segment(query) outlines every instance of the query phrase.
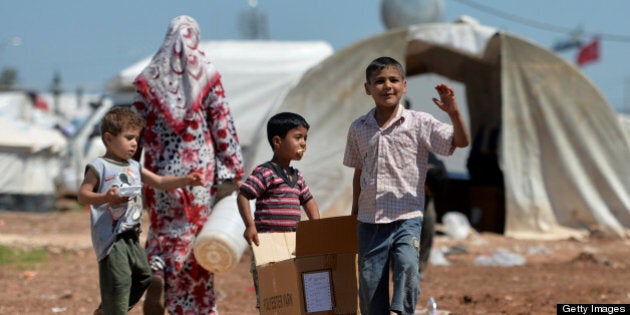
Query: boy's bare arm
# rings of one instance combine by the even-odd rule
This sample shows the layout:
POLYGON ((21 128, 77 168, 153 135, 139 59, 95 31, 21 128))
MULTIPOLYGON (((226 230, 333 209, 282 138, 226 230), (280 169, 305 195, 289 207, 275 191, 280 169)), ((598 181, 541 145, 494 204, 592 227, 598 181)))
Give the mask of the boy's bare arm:
POLYGON ((84 179, 79 189, 77 199, 79 203, 86 205, 99 205, 107 203, 114 204, 118 204, 123 203, 128 201, 129 197, 121 197, 117 195, 118 187, 114 186, 104 193, 93 192, 98 185, 98 177, 94 173, 93 169, 87 169, 84 179))
POLYGON ((363 169, 355 168, 353 179, 353 189, 352 204, 351 215, 357 216, 358 212, 358 201, 361 190, 360 181, 362 170, 363 169))
POLYGON ((440 100, 433 98, 433 102, 442 110, 448 114, 454 129, 453 145, 456 147, 467 147, 470 141, 470 137, 468 129, 459 109, 454 92, 450 87, 444 84, 438 84, 435 88, 440 97, 440 100))
POLYGON ((250 205, 249 200, 242 192, 239 192, 237 196, 237 204, 239 211, 241 217, 245 225, 245 230, 243 235, 246 240, 250 246, 253 242, 257 246, 259 245, 259 241, 255 224, 254 219, 252 218, 250 205))
POLYGON ((304 210, 309 220, 319 219, 320 218, 320 214, 317 203, 315 202, 314 198, 311 198, 310 200, 303 205, 304 210))
POLYGON ((142 168, 142 181, 149 186, 158 189, 163 190, 167 190, 187 186, 204 186, 205 184, 202 177, 200 173, 191 173, 185 176, 161 176, 154 173, 143 167, 142 168))

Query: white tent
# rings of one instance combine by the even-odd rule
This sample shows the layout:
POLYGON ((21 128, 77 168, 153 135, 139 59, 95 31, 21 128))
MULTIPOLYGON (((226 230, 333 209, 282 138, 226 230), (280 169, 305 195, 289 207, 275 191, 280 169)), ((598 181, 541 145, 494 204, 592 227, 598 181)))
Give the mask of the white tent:
MULTIPOLYGON (((289 89, 293 87, 305 71, 318 63, 333 53, 333 49, 327 42, 319 41, 298 41, 226 40, 224 41, 203 41, 200 47, 212 63, 216 66, 222 77, 222 81, 242 145, 248 147, 255 137, 254 132, 259 128, 271 107, 282 100, 289 89)), ((146 67, 153 56, 149 56, 122 71, 108 83, 108 89, 114 92, 128 92, 134 90, 133 81, 140 71, 146 67)))
POLYGON ((626 114, 619 114, 619 118, 622 125, 625 129, 627 133, 629 138, 630 138, 630 115, 626 114))
POLYGON ((53 178, 58 174, 65 152, 66 138, 58 131, 47 126, 56 119, 36 109, 30 96, 23 92, 15 91, 0 94, 0 125, 3 129, 0 135, 0 196, 0 209, 9 210, 48 211, 53 207, 56 194, 53 178))
MULTIPOLYGON (((584 233, 594 227, 613 235, 624 235, 630 226, 630 142, 615 113, 595 86, 575 67, 548 50, 522 38, 470 22, 448 24, 421 24, 393 30, 358 42, 334 54, 307 73, 272 112, 293 111, 304 115, 311 125, 307 156, 296 165, 305 175, 323 213, 348 213, 351 205, 352 170, 342 165, 342 161, 348 127, 355 118, 367 112, 374 105, 363 89, 365 67, 376 57, 387 55, 405 62, 408 77, 429 73, 435 73, 462 83, 466 86, 466 103, 460 105, 468 107, 471 132, 480 150, 491 148, 488 142, 494 132, 500 134, 495 152, 504 178, 505 220, 505 234, 516 237, 557 238, 584 233)), ((260 163, 272 155, 262 138, 253 152, 252 163, 260 163)), ((434 95, 426 95, 427 102, 434 95)), ((265 135, 261 128, 259 136, 265 135)))
MULTIPOLYGON (((255 133, 265 121, 268 111, 284 98, 288 90, 292 88, 306 71, 333 53, 333 49, 328 43, 321 41, 244 41, 226 40, 224 41, 204 41, 200 44, 202 49, 221 74, 221 78, 235 123, 241 144, 246 155, 253 141, 257 139, 255 133)), ((112 94, 103 101, 101 106, 78 132, 76 137, 70 143, 70 155, 57 182, 65 194, 73 194, 77 192, 79 182, 82 178, 85 164, 97 156, 104 154, 104 148, 99 137, 96 128, 102 117, 111 106, 129 104, 133 101, 133 80, 149 63, 153 56, 149 56, 123 70, 108 83, 108 89, 112 94)))

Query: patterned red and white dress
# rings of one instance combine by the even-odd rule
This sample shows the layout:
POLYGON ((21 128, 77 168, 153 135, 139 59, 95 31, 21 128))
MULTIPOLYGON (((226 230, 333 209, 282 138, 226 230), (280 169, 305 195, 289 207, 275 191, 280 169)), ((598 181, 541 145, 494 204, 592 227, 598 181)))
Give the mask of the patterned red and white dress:
POLYGON ((164 269, 154 269, 156 274, 165 277, 165 309, 172 314, 218 314, 213 285, 213 275, 198 264, 192 251, 195 239, 210 215, 216 192, 215 184, 222 179, 239 178, 244 172, 241 150, 233 121, 218 73, 198 48, 199 34, 197 23, 189 17, 183 16, 174 19, 169 28, 164 45, 154 57, 151 63, 136 79, 137 97, 134 107, 148 122, 143 136, 144 166, 157 174, 183 176, 194 171, 202 174, 207 185, 163 191, 145 187, 144 198, 150 217, 150 226, 147 237, 146 250, 150 262, 163 261, 164 269))

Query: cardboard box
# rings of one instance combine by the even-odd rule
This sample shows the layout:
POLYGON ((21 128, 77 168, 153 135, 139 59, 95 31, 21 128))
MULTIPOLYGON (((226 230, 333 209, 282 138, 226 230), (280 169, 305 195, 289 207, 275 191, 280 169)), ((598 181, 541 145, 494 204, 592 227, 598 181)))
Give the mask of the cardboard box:
POLYGON ((253 248, 257 266, 259 288, 260 314, 285 314, 289 315, 302 314, 358 314, 357 238, 356 233, 357 220, 355 216, 344 216, 316 220, 300 221, 296 233, 259 233, 260 246, 253 248))

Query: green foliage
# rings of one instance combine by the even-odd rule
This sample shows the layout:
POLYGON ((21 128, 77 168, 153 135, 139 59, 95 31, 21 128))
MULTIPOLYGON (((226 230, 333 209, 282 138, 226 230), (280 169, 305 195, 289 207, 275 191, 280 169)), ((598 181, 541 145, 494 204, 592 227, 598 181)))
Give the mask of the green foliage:
POLYGON ((16 69, 12 68, 4 68, 0 73, 0 88, 10 89, 11 88, 15 86, 18 82, 18 73, 16 69))
POLYGON ((6 246, 0 246, 0 266, 5 265, 14 265, 20 267, 30 267, 36 264, 41 263, 47 262, 49 255, 45 248, 40 248, 32 249, 28 250, 11 248, 6 246))

